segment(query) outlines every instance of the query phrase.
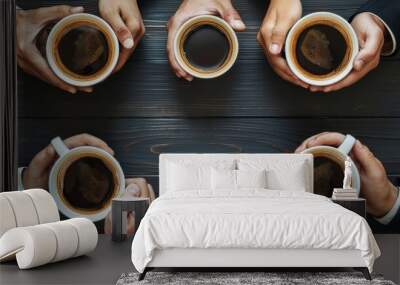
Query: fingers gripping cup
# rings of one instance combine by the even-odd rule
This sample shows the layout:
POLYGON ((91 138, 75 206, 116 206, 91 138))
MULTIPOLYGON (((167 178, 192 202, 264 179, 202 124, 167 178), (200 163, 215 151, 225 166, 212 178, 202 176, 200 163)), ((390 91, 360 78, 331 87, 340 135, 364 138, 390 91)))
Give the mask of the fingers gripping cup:
POLYGON ((104 219, 111 209, 112 199, 121 196, 125 190, 125 181, 124 174, 117 160, 111 155, 105 151, 99 148, 90 146, 85 146, 69 149, 58 136, 51 142, 59 156, 58 160, 54 164, 51 170, 49 178, 49 190, 54 198, 59 209, 67 218, 81 217, 85 217, 93 221, 98 221, 104 219))
POLYGON ((190 19, 179 28, 174 41, 174 51, 175 57, 179 65, 188 73, 197 78, 209 79, 219 77, 228 71, 233 65, 237 59, 239 47, 238 41, 235 33, 228 23, 219 17, 208 15, 202 15, 190 19))
POLYGON ((351 25, 343 18, 335 14, 327 12, 316 12, 308 15, 300 19, 292 28, 288 34, 285 45, 285 53, 288 64, 292 72, 301 80, 309 84, 316 86, 325 86, 333 84, 343 79, 349 74, 353 67, 354 60, 359 50, 358 39, 351 25))
MULTIPOLYGON (((314 157, 314 193, 330 197, 332 196, 332 192, 334 188, 342 188, 344 175, 345 163, 356 141, 351 135, 347 135, 341 145, 337 148, 329 146, 317 146, 306 149, 301 153, 308 154, 312 154, 314 157)), ((351 187, 356 190, 359 196, 360 188, 360 175, 355 163, 352 163, 352 176, 351 187)))
POLYGON ((119 45, 117 37, 111 27, 103 19, 91 14, 82 13, 72 15, 64 18, 57 23, 51 30, 46 42, 46 57, 51 68, 56 75, 62 80, 72 85, 83 87, 94 85, 102 81, 110 75, 114 69, 117 63, 119 55, 119 45))

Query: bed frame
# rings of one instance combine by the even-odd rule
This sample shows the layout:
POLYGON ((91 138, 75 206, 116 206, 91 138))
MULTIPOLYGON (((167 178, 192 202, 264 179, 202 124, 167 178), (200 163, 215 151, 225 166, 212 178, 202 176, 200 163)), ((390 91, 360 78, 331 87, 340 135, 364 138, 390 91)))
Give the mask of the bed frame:
MULTIPOLYGON (((299 249, 275 249, 221 248, 217 249, 213 248, 207 249, 185 248, 170 248, 170 249, 155 250, 153 258, 144 271, 139 276, 139 280, 143 280, 147 272, 156 268, 211 268, 231 268, 238 271, 244 271, 255 268, 259 269, 266 268, 283 268, 287 269, 292 268, 352 268, 362 272, 367 281, 372 279, 359 250, 299 249)), ((214 159, 250 157, 263 157, 267 156, 273 159, 292 159, 294 154, 161 154, 159 167, 160 175, 160 195, 166 192, 166 161, 178 159, 214 159)), ((309 173, 305 173, 309 179, 310 183, 308 191, 313 192, 312 188, 313 174, 313 160, 311 155, 297 155, 295 159, 302 159, 308 163, 310 167, 309 173)))
POLYGON ((239 249, 235 248, 219 249, 195 249, 171 248, 173 249, 156 250, 152 260, 145 269, 139 276, 139 280, 143 280, 147 272, 156 268, 233 268, 238 271, 246 271, 246 269, 263 268, 332 268, 352 268, 362 272, 367 281, 372 279, 359 250, 343 250, 309 249, 239 249))

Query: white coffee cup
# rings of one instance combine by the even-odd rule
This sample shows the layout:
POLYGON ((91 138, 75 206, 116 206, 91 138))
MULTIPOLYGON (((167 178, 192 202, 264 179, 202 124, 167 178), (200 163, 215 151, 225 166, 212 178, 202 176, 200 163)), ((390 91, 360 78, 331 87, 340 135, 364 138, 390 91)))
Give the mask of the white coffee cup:
MULTIPOLYGON (((229 24, 224 20, 218 17, 211 15, 201 15, 189 19, 179 28, 175 36, 173 48, 175 57, 180 67, 188 73, 197 78, 208 79, 219 77, 229 71, 234 64, 237 58, 239 50, 239 43, 235 32, 229 24), (229 50, 226 59, 222 65, 214 70, 205 70, 192 65, 186 57, 183 45, 188 35, 195 29, 203 25, 210 25, 222 32, 225 36, 229 43, 229 50)), ((211 51, 203 51, 206 53, 211 51)))
MULTIPOLYGON (((347 158, 349 158, 349 154, 357 140, 351 135, 346 135, 346 136, 342 144, 337 148, 329 146, 317 146, 306 149, 301 153, 307 154, 311 154, 315 156, 319 156, 328 158, 332 160, 341 165, 344 172, 344 163, 347 158)), ((360 177, 359 172, 354 162, 350 159, 352 162, 352 179, 351 184, 352 188, 356 190, 358 196, 360 192, 360 177)))
POLYGON ((52 167, 49 178, 49 190, 55 200, 59 210, 68 218, 80 217, 84 217, 94 221, 98 221, 104 219, 111 209, 112 199, 119 197, 125 193, 125 178, 121 166, 115 158, 107 152, 99 148, 90 146, 83 146, 69 149, 59 137, 52 139, 51 144, 55 149, 59 156, 59 157, 52 167), (100 159, 107 167, 113 175, 114 186, 112 195, 108 198, 106 203, 99 209, 86 209, 78 208, 73 205, 64 197, 63 192, 64 175, 71 164, 77 160, 84 157, 92 157, 100 159))
POLYGON ((82 87, 92 86, 106 79, 113 71, 118 61, 119 55, 119 44, 118 39, 110 25, 101 18, 91 14, 83 13, 79 13, 68 16, 59 21, 51 30, 46 43, 46 55, 48 63, 55 74, 62 80, 71 85, 82 87), (108 49, 108 56, 106 64, 96 73, 88 75, 77 74, 68 69, 63 63, 58 52, 58 46, 63 36, 73 29, 84 25, 95 28, 103 34, 106 40, 108 49))
POLYGON ((338 15, 328 12, 317 12, 308 15, 298 20, 288 33, 285 44, 285 54, 288 65, 291 70, 298 78, 304 82, 314 86, 325 86, 333 84, 345 78, 350 73, 353 68, 354 60, 359 51, 359 47, 357 35, 352 27, 345 19, 338 15), (330 26, 336 29, 344 37, 347 47, 345 55, 342 61, 335 71, 322 75, 313 74, 304 69, 298 61, 296 56, 297 42, 300 37, 300 34, 308 28, 318 24, 322 24, 330 26))

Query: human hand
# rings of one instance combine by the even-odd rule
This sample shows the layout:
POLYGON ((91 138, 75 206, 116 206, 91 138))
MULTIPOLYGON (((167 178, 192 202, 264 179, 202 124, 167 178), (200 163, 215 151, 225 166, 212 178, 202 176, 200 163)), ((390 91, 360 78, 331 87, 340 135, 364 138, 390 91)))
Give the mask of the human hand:
POLYGON ((295 76, 289 67, 286 60, 283 56, 283 49, 287 33, 288 33, 290 29, 301 16, 302 14, 302 6, 300 0, 271 0, 269 6, 268 10, 264 18, 263 22, 257 35, 257 40, 263 48, 267 59, 270 65, 277 74, 282 78, 304 88, 308 88, 308 84, 303 82, 295 76))
POLYGON ((369 13, 365 12, 359 14, 352 20, 351 24, 358 37, 359 44, 361 49, 355 59, 353 69, 349 75, 339 82, 332 85, 323 87, 311 86, 310 90, 314 92, 318 91, 329 92, 338 90, 354 84, 379 65, 381 52, 384 42, 384 36, 385 28, 383 23, 375 16, 369 13))
POLYGON ((74 7, 63 5, 57 6, 36 9, 32 10, 17 10, 16 19, 16 31, 17 61, 19 66, 26 72, 48 83, 65 91, 75 94, 78 90, 86 92, 92 92, 92 87, 75 87, 64 82, 55 75, 50 68, 47 62, 38 49, 36 45, 37 37, 42 30, 48 25, 72 14, 83 12, 83 7, 74 7))
POLYGON ((115 32, 121 45, 119 59, 114 71, 115 72, 119 71, 125 64, 135 49, 145 32, 145 28, 137 2, 137 0, 99 0, 99 10, 101 17, 105 19, 111 26, 115 32))
MULTIPOLYGON (((150 203, 155 199, 155 195, 153 189, 151 185, 147 183, 146 179, 142 178, 126 178, 125 181, 125 192, 124 196, 141 197, 150 198, 150 203)), ((127 213, 127 235, 129 236, 134 234, 136 230, 135 227, 135 214, 131 211, 127 213)), ((104 234, 112 234, 112 213, 110 212, 106 217, 104 224, 104 234)))
POLYGON ((170 64, 177 77, 185 79, 189 81, 193 80, 193 77, 181 68, 176 59, 174 53, 174 48, 173 48, 175 36, 178 30, 182 24, 191 18, 202 15, 215 15, 220 17, 230 24, 231 27, 236 31, 243 31, 246 27, 238 13, 232 5, 231 0, 184 0, 176 12, 174 16, 169 19, 167 26, 168 32, 167 51, 170 64))
MULTIPOLYGON (((367 207, 367 211, 375 217, 382 217, 390 211, 396 201, 397 189, 389 180, 383 165, 373 154, 367 147, 357 140, 350 154, 353 160, 356 164, 360 174, 361 180, 361 195, 366 199, 367 207)), ((313 136, 307 139, 297 148, 295 152, 299 153, 310 147, 325 145, 337 147, 344 141, 345 135, 333 132, 325 132, 313 136)))
POLYGON ((151 203, 155 198, 155 194, 153 189, 151 185, 147 182, 145 178, 130 178, 126 179, 126 190, 127 194, 134 196, 134 197, 149 198, 151 203))
MULTIPOLYGON (((57 158, 57 154, 53 146, 50 144, 34 156, 32 160, 27 168, 23 172, 22 177, 23 185, 25 189, 36 188, 40 188, 47 189, 49 176, 50 171, 53 164, 57 158)), ((79 134, 71 137, 64 140, 65 145, 69 148, 73 148, 86 145, 100 148, 106 151, 112 155, 114 155, 113 151, 105 142, 98 138, 88 134, 79 134)))

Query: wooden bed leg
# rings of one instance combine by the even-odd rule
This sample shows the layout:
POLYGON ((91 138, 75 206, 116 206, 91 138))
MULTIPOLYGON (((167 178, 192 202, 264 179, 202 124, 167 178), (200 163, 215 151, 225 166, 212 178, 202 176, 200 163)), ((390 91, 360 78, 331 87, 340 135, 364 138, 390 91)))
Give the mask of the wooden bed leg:
POLYGON ((138 281, 142 281, 145 277, 148 270, 146 267, 143 272, 139 274, 138 281))
POLYGON ((370 273, 367 267, 364 267, 362 270, 362 272, 364 276, 367 280, 372 280, 370 273))
POLYGON ((362 272, 366 280, 372 280, 371 276, 367 267, 358 267, 353 269, 356 269, 354 270, 360 271, 362 272))

